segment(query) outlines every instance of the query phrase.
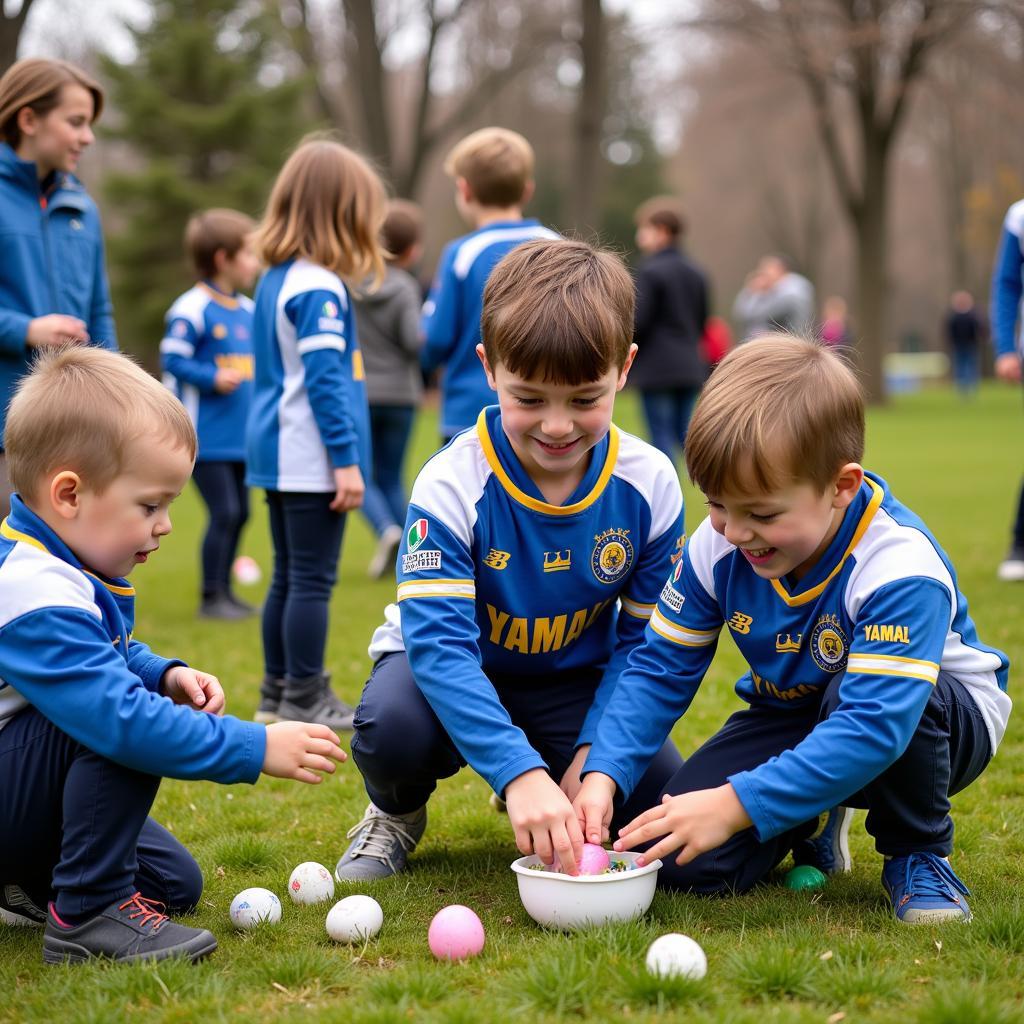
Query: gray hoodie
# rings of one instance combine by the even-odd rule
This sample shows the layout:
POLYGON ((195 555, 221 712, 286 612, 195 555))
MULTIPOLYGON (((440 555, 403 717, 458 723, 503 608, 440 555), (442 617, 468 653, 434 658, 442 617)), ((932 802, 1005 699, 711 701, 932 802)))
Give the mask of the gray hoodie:
POLYGON ((418 355, 422 342, 420 331, 421 292, 416 280, 404 270, 389 265, 379 288, 372 292, 372 278, 353 291, 357 331, 365 368, 367 398, 370 405, 417 405, 423 390, 418 355))

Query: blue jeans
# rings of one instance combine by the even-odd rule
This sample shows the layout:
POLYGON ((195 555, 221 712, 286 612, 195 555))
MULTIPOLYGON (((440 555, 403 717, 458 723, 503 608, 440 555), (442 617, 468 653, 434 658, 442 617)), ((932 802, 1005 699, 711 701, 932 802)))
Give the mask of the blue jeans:
POLYGON ((334 493, 302 493, 267 491, 266 496, 274 555, 273 575, 263 609, 262 630, 266 675, 302 680, 322 673, 327 633, 330 596, 337 576, 337 565, 344 531, 345 515, 329 509, 334 493))
POLYGON ((200 869, 185 847, 148 815, 161 781, 159 777, 130 769, 104 758, 69 737, 35 709, 28 706, 0 730, 0 834, 0 884, 19 884, 40 908, 54 899, 58 916, 70 920, 89 918, 116 900, 140 891, 143 896, 164 902, 172 912, 191 910, 198 902, 204 885, 200 869))
POLYGON ((193 479, 207 507, 209 514, 208 526, 201 548, 204 598, 230 590, 230 574, 241 534, 249 514, 248 490, 245 484, 245 463, 241 461, 202 461, 196 463, 193 472, 193 479))
MULTIPOLYGON (((402 652, 385 655, 375 664, 355 714, 352 753, 371 801, 385 813, 404 814, 425 805, 440 779, 455 775, 466 763, 415 682, 407 655, 402 652)), ((529 743, 547 763, 552 778, 559 783, 574 757, 578 734, 591 704, 602 670, 592 669, 528 679, 491 677, 498 696, 514 724, 523 730, 529 743)), ((669 739, 654 758, 633 794, 616 812, 613 825, 619 827, 659 802, 660 792, 682 765, 681 756, 669 739)))
POLYGON ((953 358, 954 380, 959 391, 965 395, 971 394, 977 389, 980 374, 978 354, 976 348, 954 347, 953 352, 953 358))
POLYGON ((688 426, 693 407, 701 389, 697 386, 659 390, 644 389, 640 394, 652 444, 675 462, 677 452, 684 450, 688 426))
POLYGON ((369 405, 372 442, 372 479, 367 480, 362 511, 379 537, 388 527, 405 524, 407 512, 407 500, 402 481, 402 468, 411 432, 415 408, 410 406, 369 405))
MULTIPOLYGON (((892 765, 860 791, 841 801, 848 806, 868 809, 866 829, 874 838, 878 852, 886 856, 904 856, 916 851, 948 856, 952 849, 953 833, 949 798, 977 779, 991 758, 990 740, 980 712, 963 685, 942 671, 907 749, 892 765)), ((732 774, 752 769, 799 743, 822 720, 838 707, 842 672, 831 681, 818 708, 793 709, 750 706, 732 715, 722 728, 687 760, 663 791, 674 795, 722 786, 732 774)), ((679 868, 669 856, 659 874, 659 885, 707 894, 745 891, 761 881, 789 852, 796 842, 812 834, 816 822, 808 822, 761 843, 749 827, 719 846, 679 868)))

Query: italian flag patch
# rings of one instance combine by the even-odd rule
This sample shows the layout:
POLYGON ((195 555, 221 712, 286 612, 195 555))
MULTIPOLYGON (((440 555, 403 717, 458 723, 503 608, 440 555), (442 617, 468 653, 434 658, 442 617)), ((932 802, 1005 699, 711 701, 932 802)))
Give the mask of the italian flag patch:
POLYGON ((409 552, 415 552, 424 542, 428 535, 428 521, 424 518, 420 518, 410 526, 407 536, 407 548, 409 552))

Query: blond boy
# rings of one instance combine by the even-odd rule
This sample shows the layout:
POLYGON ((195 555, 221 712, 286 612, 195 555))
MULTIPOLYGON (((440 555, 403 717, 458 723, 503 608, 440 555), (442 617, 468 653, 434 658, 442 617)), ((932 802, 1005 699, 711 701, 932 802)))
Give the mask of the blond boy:
POLYGON ((461 216, 474 230, 446 245, 422 314, 425 343, 420 360, 428 373, 443 367, 440 427, 444 441, 475 424, 479 411, 495 399, 477 355, 484 288, 491 270, 507 252, 528 240, 559 237, 534 219, 523 218, 523 208, 533 195, 534 152, 524 136, 504 128, 490 127, 474 132, 460 141, 447 156, 444 169, 455 182, 455 202, 461 216))
POLYGON ((1006 656, 980 642, 951 564, 922 521, 894 498, 883 480, 863 470, 864 412, 859 382, 840 357, 813 342, 776 334, 750 343, 728 355, 707 384, 691 424, 686 451, 689 473, 708 498, 709 516, 693 534, 651 617, 644 644, 634 652, 600 721, 575 806, 588 839, 598 841, 611 816, 613 796, 628 797, 649 759, 688 706, 711 662, 720 632, 726 627, 750 667, 735 688, 750 707, 736 713, 668 782, 659 802, 620 831, 617 850, 656 839, 645 860, 679 853, 661 869, 661 883, 705 893, 741 891, 758 883, 789 853, 828 872, 850 869, 846 834, 851 806, 868 808, 866 826, 884 857, 883 883, 901 923, 969 918, 966 888, 947 863, 953 836, 949 797, 980 775, 1004 734, 1009 710, 1006 656), (825 826, 815 838, 817 817, 827 812, 825 826))
POLYGON ((222 716, 225 693, 216 677, 155 654, 133 636, 135 591, 124 577, 153 554, 170 530, 169 506, 188 481, 196 451, 196 435, 187 414, 175 397, 126 357, 96 349, 72 348, 42 352, 11 403, 4 440, 15 491, 10 515, 0 526, 0 835, 0 905, 6 922, 45 925, 43 960, 79 962, 98 956, 124 960, 204 957, 217 946, 211 932, 170 922, 158 905, 175 912, 194 908, 203 889, 200 869, 183 845, 148 816, 163 776, 233 783, 256 780, 260 772, 314 783, 344 757, 334 734, 323 726, 287 723, 267 727, 222 716))

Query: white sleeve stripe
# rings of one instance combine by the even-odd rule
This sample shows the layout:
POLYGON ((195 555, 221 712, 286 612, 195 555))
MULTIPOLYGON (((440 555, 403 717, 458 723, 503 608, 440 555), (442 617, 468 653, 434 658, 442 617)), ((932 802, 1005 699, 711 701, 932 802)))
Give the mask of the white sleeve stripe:
POLYGON ((622 610, 635 617, 646 619, 650 618, 656 606, 653 604, 645 604, 633 601, 625 596, 620 596, 622 610))
POLYGON ((313 351, 324 349, 335 349, 341 352, 346 351, 346 342, 344 338, 333 334, 321 334, 304 338, 298 341, 296 348, 299 355, 303 355, 313 351))
POLYGON ((858 673, 909 677, 935 683, 939 673, 939 665, 932 662, 892 656, 863 654, 851 654, 848 664, 848 671, 858 673))
POLYGON ((434 580, 410 581, 399 584, 397 598, 399 602, 413 597, 453 597, 475 599, 475 582, 471 580, 434 580))
POLYGON ((672 642, 683 646, 694 647, 701 647, 710 645, 716 641, 719 629, 704 631, 690 630, 675 625, 665 618, 659 610, 655 608, 650 621, 650 627, 659 635, 672 642))
POLYGON ((190 357, 195 353, 194 345, 182 340, 170 337, 165 337, 160 344, 160 353, 168 355, 175 354, 190 357))

